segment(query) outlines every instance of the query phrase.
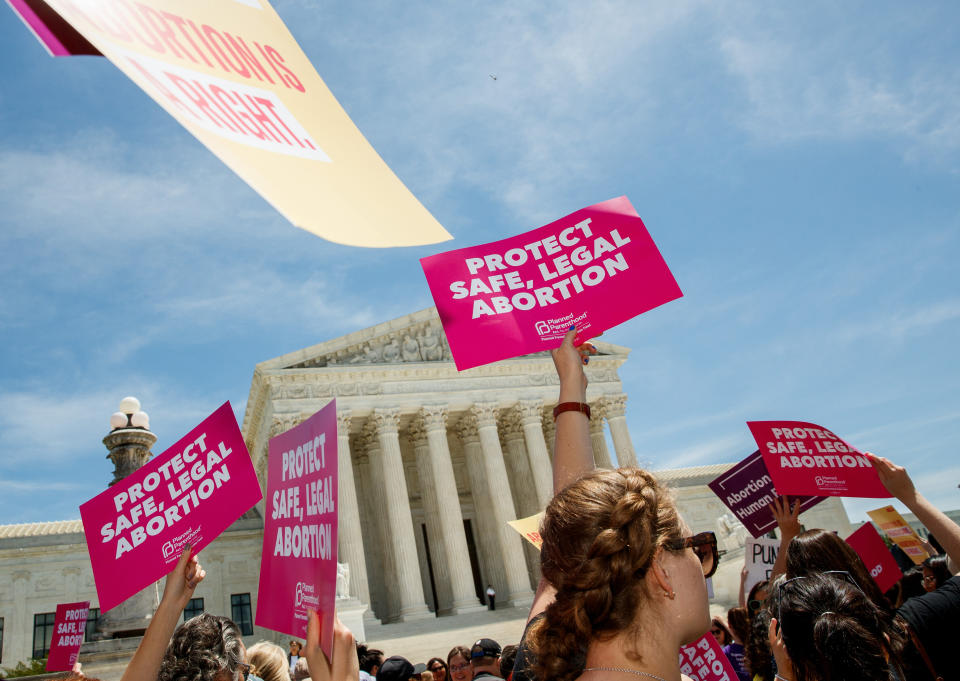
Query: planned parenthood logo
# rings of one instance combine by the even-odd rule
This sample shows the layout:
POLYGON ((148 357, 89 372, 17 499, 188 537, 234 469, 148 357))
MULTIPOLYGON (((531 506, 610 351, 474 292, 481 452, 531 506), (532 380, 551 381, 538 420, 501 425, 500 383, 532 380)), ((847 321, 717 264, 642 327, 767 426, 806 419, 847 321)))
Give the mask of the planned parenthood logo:
POLYGON ((315 588, 313 584, 302 582, 297 582, 295 589, 295 608, 300 611, 304 611, 307 609, 316 609, 319 605, 319 598, 315 593, 315 588))

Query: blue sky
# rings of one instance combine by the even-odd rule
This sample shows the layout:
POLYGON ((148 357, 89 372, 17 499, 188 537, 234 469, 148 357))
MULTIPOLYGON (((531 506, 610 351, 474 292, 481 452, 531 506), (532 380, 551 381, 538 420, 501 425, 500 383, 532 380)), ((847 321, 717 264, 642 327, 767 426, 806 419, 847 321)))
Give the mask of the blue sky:
MULTIPOLYGON (((782 418, 820 422, 857 445, 907 464, 922 490, 941 508, 960 508, 960 361, 960 190, 960 80, 957 3, 717 3, 695 2, 552 3, 549 11, 522 4, 277 1, 275 6, 341 104, 396 173, 456 239, 433 247, 375 250, 338 247, 291 226, 103 58, 51 59, 7 7, 0 10, 0 58, 5 64, 0 103, 0 523, 74 518, 80 503, 101 490, 112 474, 100 441, 120 397, 136 394, 150 414, 159 452, 228 398, 241 415, 256 363, 432 304, 417 258, 518 233, 622 193, 630 197, 664 255, 686 296, 606 333, 605 339, 634 349, 622 371, 635 449, 654 469, 735 461, 753 450, 746 420, 782 418)), ((877 501, 847 500, 852 520, 877 501)))

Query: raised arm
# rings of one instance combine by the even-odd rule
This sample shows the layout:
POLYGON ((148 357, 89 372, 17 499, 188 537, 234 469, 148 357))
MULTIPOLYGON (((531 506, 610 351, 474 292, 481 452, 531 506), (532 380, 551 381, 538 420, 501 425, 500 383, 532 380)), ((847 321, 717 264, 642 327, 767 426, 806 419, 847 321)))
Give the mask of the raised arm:
MULTIPOLYGON (((589 428, 589 421, 584 413, 577 411, 563 411, 556 417, 556 435, 553 474, 554 494, 595 468, 589 428)), ((576 333, 575 327, 571 327, 559 348, 551 352, 560 381, 559 403, 586 403, 587 380, 583 367, 589 358, 585 356, 594 348, 591 344, 585 344, 578 349, 572 344, 576 333)))
MULTIPOLYGON (((553 473, 554 494, 595 468, 588 420, 583 412, 573 410, 560 412, 556 419, 556 434, 553 473)), ((571 327, 559 348, 551 352, 560 381, 559 405, 566 402, 586 403, 587 380, 583 367, 589 360, 588 355, 596 352, 591 344, 586 343, 578 348, 572 344, 576 333, 575 327, 571 327)), ((556 589, 541 577, 529 615, 528 621, 543 611, 554 599, 556 589)))
POLYGON ((916 490, 913 482, 904 467, 893 464, 889 459, 866 453, 887 491, 904 504, 917 518, 938 540, 953 566, 960 566, 960 527, 932 504, 916 490))
POLYGON ((801 528, 798 518, 800 511, 800 501, 795 501, 791 506, 789 497, 784 496, 774 499, 770 506, 780 531, 780 548, 769 578, 770 582, 786 570, 787 549, 793 538, 800 534, 801 528))
POLYGON ((359 676, 359 663, 354 636, 348 628, 335 615, 334 620, 333 643, 331 654, 332 659, 328 659, 320 647, 321 624, 318 614, 309 609, 306 640, 303 654, 306 658, 311 681, 356 681, 359 676))
POLYGON ((188 545, 184 550, 172 572, 167 576, 162 598, 142 640, 123 674, 121 681, 153 681, 157 679, 163 657, 183 610, 193 596, 196 587, 203 579, 206 574, 188 545))

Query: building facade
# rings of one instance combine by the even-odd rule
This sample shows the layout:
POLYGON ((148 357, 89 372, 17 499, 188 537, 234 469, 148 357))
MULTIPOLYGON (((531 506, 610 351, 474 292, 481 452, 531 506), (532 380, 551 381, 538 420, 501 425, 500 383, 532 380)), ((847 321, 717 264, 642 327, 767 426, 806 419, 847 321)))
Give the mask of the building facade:
MULTIPOLYGON (((523 356, 460 372, 455 369, 436 311, 430 308, 261 363, 255 368, 242 429, 254 466, 265 489, 268 441, 337 399, 339 486, 339 562, 349 564, 349 593, 369 608, 367 615, 386 623, 468 613, 481 609, 487 584, 494 586, 498 604, 529 605, 539 577, 537 553, 506 522, 542 511, 551 495, 552 408, 557 399, 558 381, 549 353, 523 356)), ((97 600, 80 521, 0 526, 0 665, 11 666, 42 648, 47 616, 59 603, 89 599, 95 609, 97 600)), ((256 604, 264 509, 260 505, 236 523, 201 554, 209 576, 198 588, 190 614, 202 609, 250 622, 243 628, 248 644, 260 639, 279 640, 281 636, 252 626, 256 604)), ((719 465, 657 473, 675 488, 681 511, 694 531, 717 530, 726 553, 713 583, 717 601, 726 605, 736 603, 744 530, 705 484, 731 465, 719 465)), ((626 401, 618 370, 628 358, 629 349, 597 341, 599 352, 587 367, 592 443, 598 467, 638 464, 625 417, 626 401)), ((803 515, 804 523, 847 532, 850 525, 838 499, 830 499, 803 515)))

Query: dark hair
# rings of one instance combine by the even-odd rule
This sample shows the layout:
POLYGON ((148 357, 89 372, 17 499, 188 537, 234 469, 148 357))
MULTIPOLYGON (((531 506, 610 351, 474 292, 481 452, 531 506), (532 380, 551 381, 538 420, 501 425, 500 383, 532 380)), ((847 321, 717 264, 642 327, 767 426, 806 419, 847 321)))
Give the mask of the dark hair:
POLYGON ((747 609, 743 607, 735 607, 728 610, 727 615, 727 620, 729 628, 735 637, 745 644, 749 637, 750 625, 747 609))
POLYGON ((713 616, 711 619, 711 626, 719 627, 722 630, 724 638, 720 645, 727 645, 733 642, 732 636, 726 624, 720 616, 713 616))
POLYGON ((500 674, 502 679, 507 679, 513 670, 518 651, 518 645, 505 645, 502 650, 500 660, 500 674))
POLYGON ((794 681, 885 681, 892 678, 889 661, 899 666, 899 660, 891 649, 886 637, 893 632, 887 617, 858 587, 840 575, 812 573, 798 579, 777 581, 779 603, 769 609, 783 618, 777 624, 794 669, 794 681))
POLYGON ((894 608, 898 609, 908 600, 913 597, 922 595, 926 592, 923 586, 923 578, 922 569, 918 566, 913 566, 905 571, 902 578, 892 587, 887 591, 884 595, 894 608))
POLYGON ((439 662, 443 668, 448 677, 449 675, 449 671, 447 663, 441 658, 437 657, 432 657, 426 664, 426 670, 433 672, 432 668, 435 663, 439 662))
POLYGON ((787 548, 786 569, 786 576, 790 578, 817 572, 839 570, 848 572, 870 600, 883 611, 888 620, 892 620, 895 613, 889 602, 881 591, 858 555, 851 546, 834 533, 821 529, 812 529, 800 534, 791 541, 787 548))
POLYGON ((947 557, 944 555, 930 557, 923 561, 922 567, 926 568, 932 572, 935 578, 937 589, 944 583, 952 577, 948 566, 947 557))
POLYGON ((372 672, 373 668, 382 665, 384 656, 383 650, 369 648, 363 643, 357 643, 356 646, 359 665, 360 669, 368 674, 372 672))
POLYGON ((768 590, 769 584, 768 580, 762 580, 756 583, 750 590, 747 599, 747 613, 750 618, 754 617, 757 612, 763 607, 762 603, 757 607, 753 607, 752 603, 759 600, 756 595, 762 590, 768 590))
POLYGON ((162 660, 157 681, 212 681, 225 671, 233 677, 244 661, 241 632, 235 623, 226 617, 202 613, 180 625, 174 633, 162 660))
POLYGON ((449 652, 447 656, 447 666, 449 671, 450 662, 453 657, 458 655, 464 658, 465 661, 469 663, 471 659, 471 653, 469 648, 464 646, 454 646, 449 652))
POLYGON ((770 619, 768 608, 764 607, 754 614, 750 620, 750 628, 748 636, 744 642, 745 652, 744 662, 752 677, 756 676, 765 681, 769 681, 774 678, 773 659, 768 642, 768 630, 770 619))
MULTIPOLYGON (((673 498, 649 472, 634 468, 622 468, 615 470, 600 470, 587 474, 558 493, 547 506, 542 524, 541 570, 543 578, 557 589, 555 599, 546 609, 543 618, 533 621, 528 629, 527 644, 533 656, 532 664, 534 677, 553 681, 570 681, 580 675, 585 663, 587 647, 594 640, 607 640, 634 626, 637 613, 647 599, 644 578, 658 549, 663 549, 669 540, 681 538, 681 527, 673 498)), ((627 655, 639 662, 637 650, 626 650, 627 655)))

